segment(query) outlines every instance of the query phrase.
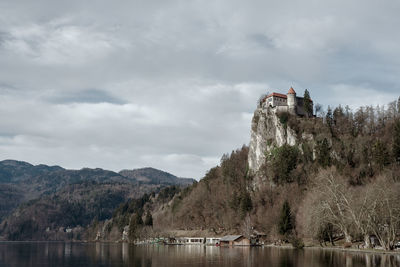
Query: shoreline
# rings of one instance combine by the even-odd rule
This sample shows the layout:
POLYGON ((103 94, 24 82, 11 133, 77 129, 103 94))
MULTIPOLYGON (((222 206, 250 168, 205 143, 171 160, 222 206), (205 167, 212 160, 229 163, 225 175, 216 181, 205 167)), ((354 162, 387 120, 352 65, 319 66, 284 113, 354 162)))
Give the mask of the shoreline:
POLYGON ((304 249, 316 249, 329 250, 333 250, 347 252, 359 253, 378 254, 385 254, 400 255, 400 250, 395 250, 391 251, 383 250, 365 249, 353 248, 333 247, 321 247, 311 246, 309 247, 304 247, 304 249))
MULTIPOLYGON (((400 249, 392 251, 381 250, 367 249, 350 248, 336 247, 332 247, 310 246, 306 246, 302 249, 313 250, 326 250, 355 253, 379 254, 400 255, 400 249)), ((137 246, 148 245, 157 245, 155 244, 136 244, 124 242, 112 241, 90 241, 84 240, 80 241, 74 240, 76 241, 36 241, 32 240, 18 241, 12 241, 0 240, 0 244, 5 243, 85 243, 90 244, 90 243, 119 244, 125 243, 137 246)), ((295 250, 295 248, 290 245, 285 245, 281 246, 277 245, 269 244, 268 245, 254 246, 246 246, 247 247, 272 248, 287 249, 291 249, 295 250)), ((233 246, 229 248, 234 248, 239 247, 243 248, 244 246, 233 246)), ((169 246, 167 243, 165 246, 169 246)), ((193 245, 199 245, 198 243, 193 245)))
MULTIPOLYGON (((331 247, 311 246, 306 246, 302 248, 312 250, 312 249, 317 250, 329 250, 346 252, 359 253, 380 254, 387 254, 400 255, 400 249, 391 251, 372 249, 349 248, 340 247, 340 246, 335 247, 331 247)), ((270 244, 271 245, 263 245, 262 247, 280 248, 287 249, 297 249, 290 245, 284 245, 282 246, 270 244)))

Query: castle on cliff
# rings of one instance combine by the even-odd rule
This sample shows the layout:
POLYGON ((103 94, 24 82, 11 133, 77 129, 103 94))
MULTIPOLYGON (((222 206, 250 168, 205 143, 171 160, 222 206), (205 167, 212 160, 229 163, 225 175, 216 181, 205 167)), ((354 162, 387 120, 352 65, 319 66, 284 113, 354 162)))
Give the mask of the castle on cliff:
MULTIPOLYGON (((262 108, 265 109, 269 108, 274 110, 278 112, 279 111, 286 111, 292 114, 300 116, 305 116, 306 114, 304 107, 304 97, 297 97, 295 90, 291 87, 286 95, 284 94, 274 92, 264 97, 261 102, 262 108)), ((311 99, 311 110, 313 110, 313 103, 311 99)))

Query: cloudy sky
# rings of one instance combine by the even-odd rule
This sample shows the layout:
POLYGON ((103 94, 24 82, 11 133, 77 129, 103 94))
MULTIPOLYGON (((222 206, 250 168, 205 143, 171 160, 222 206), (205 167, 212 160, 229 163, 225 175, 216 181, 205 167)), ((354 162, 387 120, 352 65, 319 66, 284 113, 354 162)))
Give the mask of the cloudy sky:
POLYGON ((307 87, 314 101, 326 107, 330 105, 347 104, 354 108, 364 104, 383 105, 400 96, 400 15, 400 2, 396 0, 374 1, 356 0, 248 1, 224 0, 206 1, 194 0, 108 1, 1 0, 0 6, 0 159, 17 159, 37 164, 42 163, 70 168, 95 167, 117 170, 150 166, 168 171, 179 176, 201 178, 209 168, 217 164, 222 155, 249 142, 250 122, 257 98, 263 93, 274 91, 286 93, 291 85, 301 95, 307 87))

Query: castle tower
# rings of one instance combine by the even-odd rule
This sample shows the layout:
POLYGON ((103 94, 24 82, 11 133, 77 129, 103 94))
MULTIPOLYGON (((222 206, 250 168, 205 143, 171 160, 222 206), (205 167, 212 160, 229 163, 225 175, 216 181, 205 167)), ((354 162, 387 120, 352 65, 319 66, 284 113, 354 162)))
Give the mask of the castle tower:
POLYGON ((296 93, 292 87, 291 87, 288 92, 287 95, 287 99, 288 111, 293 114, 296 115, 297 100, 296 93))

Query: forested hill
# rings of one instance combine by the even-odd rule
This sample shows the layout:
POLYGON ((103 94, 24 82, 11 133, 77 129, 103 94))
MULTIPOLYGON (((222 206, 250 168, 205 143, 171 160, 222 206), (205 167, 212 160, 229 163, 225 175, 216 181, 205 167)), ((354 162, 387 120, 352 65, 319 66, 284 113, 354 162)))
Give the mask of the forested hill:
POLYGON ((150 172, 142 173, 141 180, 129 175, 123 176, 125 172, 117 173, 109 170, 84 168, 80 170, 68 170, 58 166, 34 165, 25 162, 10 160, 0 161, 0 235, 3 239, 20 240, 32 239, 39 240, 56 238, 56 230, 60 228, 86 226, 94 220, 103 220, 111 217, 113 211, 121 203, 133 198, 140 198, 144 193, 157 192, 162 188, 172 185, 187 185, 195 180, 189 179, 181 179, 169 173, 154 169, 150 172))
POLYGON ((191 178, 179 178, 169 173, 152 168, 145 168, 130 170, 123 170, 119 172, 122 176, 134 179, 140 182, 144 183, 172 185, 191 185, 195 180, 191 178))
POLYGON ((376 107, 366 106, 353 111, 346 107, 327 108, 324 113, 320 112, 317 117, 303 118, 284 113, 256 110, 252 127, 256 134, 264 134, 255 130, 262 129, 270 133, 279 132, 270 127, 277 127, 282 135, 269 137, 265 141, 265 147, 258 153, 265 153, 265 158, 257 172, 249 170, 248 163, 249 148, 245 146, 222 157, 220 165, 210 169, 203 179, 182 191, 175 191, 167 202, 158 200, 158 196, 147 197, 139 203, 129 203, 119 209, 115 216, 133 218, 126 221, 130 226, 132 238, 137 238, 145 218, 151 213, 154 231, 202 231, 215 235, 221 235, 229 233, 250 235, 255 232, 265 233, 270 240, 291 240, 296 243, 313 238, 316 242, 343 238, 346 243, 367 241, 367 236, 374 235, 379 238, 383 247, 387 249, 393 248, 393 243, 400 234, 400 99, 385 106, 376 107), (271 118, 275 123, 267 123, 271 118))

